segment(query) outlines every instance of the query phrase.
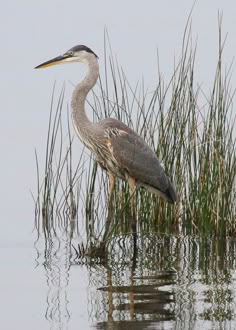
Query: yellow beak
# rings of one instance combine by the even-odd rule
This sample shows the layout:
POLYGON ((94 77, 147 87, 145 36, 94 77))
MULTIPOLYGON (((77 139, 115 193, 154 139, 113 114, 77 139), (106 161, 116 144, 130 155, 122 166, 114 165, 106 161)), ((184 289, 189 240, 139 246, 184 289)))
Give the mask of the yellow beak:
POLYGON ((39 65, 35 67, 35 69, 39 69, 44 68, 55 65, 63 63, 65 59, 69 57, 69 56, 62 55, 57 57, 56 57, 50 60, 39 65))

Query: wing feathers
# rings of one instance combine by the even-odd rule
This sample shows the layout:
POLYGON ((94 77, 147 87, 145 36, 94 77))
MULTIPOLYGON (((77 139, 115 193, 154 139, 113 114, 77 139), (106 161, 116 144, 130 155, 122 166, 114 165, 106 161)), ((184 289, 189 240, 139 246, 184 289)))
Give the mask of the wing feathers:
POLYGON ((155 154, 145 142, 138 136, 134 134, 129 134, 125 136, 118 136, 111 138, 111 143, 113 155, 121 167, 132 177, 141 185, 150 186, 164 193, 168 191, 170 184, 169 180, 165 174, 163 169, 160 164, 155 154))
POLYGON ((139 185, 143 186, 152 191, 161 195, 169 201, 173 203, 176 199, 176 195, 175 190, 170 182, 158 160, 155 153, 152 150, 142 138, 122 122, 109 118, 99 123, 104 128, 107 139, 107 145, 112 155, 119 167, 121 173, 127 173, 130 177, 134 178, 139 185))

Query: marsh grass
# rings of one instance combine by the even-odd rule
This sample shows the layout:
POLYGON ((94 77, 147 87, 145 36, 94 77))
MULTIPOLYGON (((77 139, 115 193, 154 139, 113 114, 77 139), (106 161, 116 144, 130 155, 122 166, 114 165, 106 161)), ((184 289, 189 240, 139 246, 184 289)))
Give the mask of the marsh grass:
MULTIPOLYGON (((138 232, 143 233, 208 234, 227 236, 236 234, 236 196, 235 179, 236 175, 235 130, 235 114, 233 114, 233 100, 235 91, 231 89, 230 81, 231 67, 227 72, 223 67, 223 45, 221 34, 221 20, 219 20, 219 53, 213 85, 210 93, 206 93, 196 84, 194 76, 195 70, 196 47, 192 47, 191 30, 188 25, 184 34, 180 58, 168 83, 164 83, 158 61, 157 70, 158 78, 155 90, 151 92, 146 90, 143 82, 139 83, 133 88, 113 56, 108 36, 104 37, 104 58, 105 68, 98 82, 97 87, 91 94, 87 104, 87 111, 92 112, 94 121, 107 117, 118 118, 138 132, 155 151, 176 188, 178 196, 177 203, 173 206, 140 188, 136 189, 136 212, 138 220, 138 232)), ((36 227, 40 228, 41 224, 46 235, 54 233, 57 227, 79 233, 81 225, 85 231, 85 242, 96 242, 97 237, 102 237, 107 219, 107 176, 102 173, 93 157, 83 150, 75 168, 72 159, 74 151, 69 116, 67 122, 67 133, 64 132, 61 116, 62 111, 69 111, 64 103, 64 86, 55 107, 53 93, 49 122, 43 184, 40 186, 40 169, 37 161, 38 185, 38 196, 36 202, 36 227)), ((111 236, 130 233, 130 219, 129 194, 127 184, 117 179, 114 194, 114 205, 111 218, 111 236)))

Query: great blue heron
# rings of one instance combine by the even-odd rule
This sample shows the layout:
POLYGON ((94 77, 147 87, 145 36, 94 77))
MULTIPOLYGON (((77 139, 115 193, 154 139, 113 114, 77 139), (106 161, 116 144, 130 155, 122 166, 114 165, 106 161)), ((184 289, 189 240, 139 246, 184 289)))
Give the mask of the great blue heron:
POLYGON ((109 179, 109 205, 112 205, 112 200, 115 178, 117 176, 128 181, 130 191, 131 207, 132 213, 134 216, 134 193, 136 185, 144 187, 148 190, 161 196, 169 202, 173 204, 176 200, 176 193, 174 188, 157 158, 156 155, 143 139, 136 133, 121 121, 111 118, 107 118, 96 123, 91 122, 88 118, 85 111, 85 101, 88 93, 93 87, 98 79, 99 73, 98 57, 91 49, 83 45, 79 45, 72 48, 62 55, 52 59, 37 66, 36 69, 43 68, 57 64, 77 62, 81 62, 87 65, 88 69, 86 77, 74 89, 72 97, 72 116, 75 129, 80 139, 96 156, 97 161, 104 170, 108 173, 109 179))

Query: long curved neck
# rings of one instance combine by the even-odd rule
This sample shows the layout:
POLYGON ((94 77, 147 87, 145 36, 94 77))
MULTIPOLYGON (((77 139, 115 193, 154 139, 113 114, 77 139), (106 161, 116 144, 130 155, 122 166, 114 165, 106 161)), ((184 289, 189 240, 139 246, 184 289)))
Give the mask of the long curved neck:
POLYGON ((72 108, 72 117, 74 124, 76 130, 82 141, 86 139, 86 133, 91 130, 94 125, 88 118, 85 112, 85 101, 88 93, 92 89, 96 82, 98 78, 99 72, 99 67, 97 59, 91 54, 86 60, 87 68, 88 66, 88 71, 84 80, 77 85, 74 90, 72 96, 72 100, 71 104, 72 108))

